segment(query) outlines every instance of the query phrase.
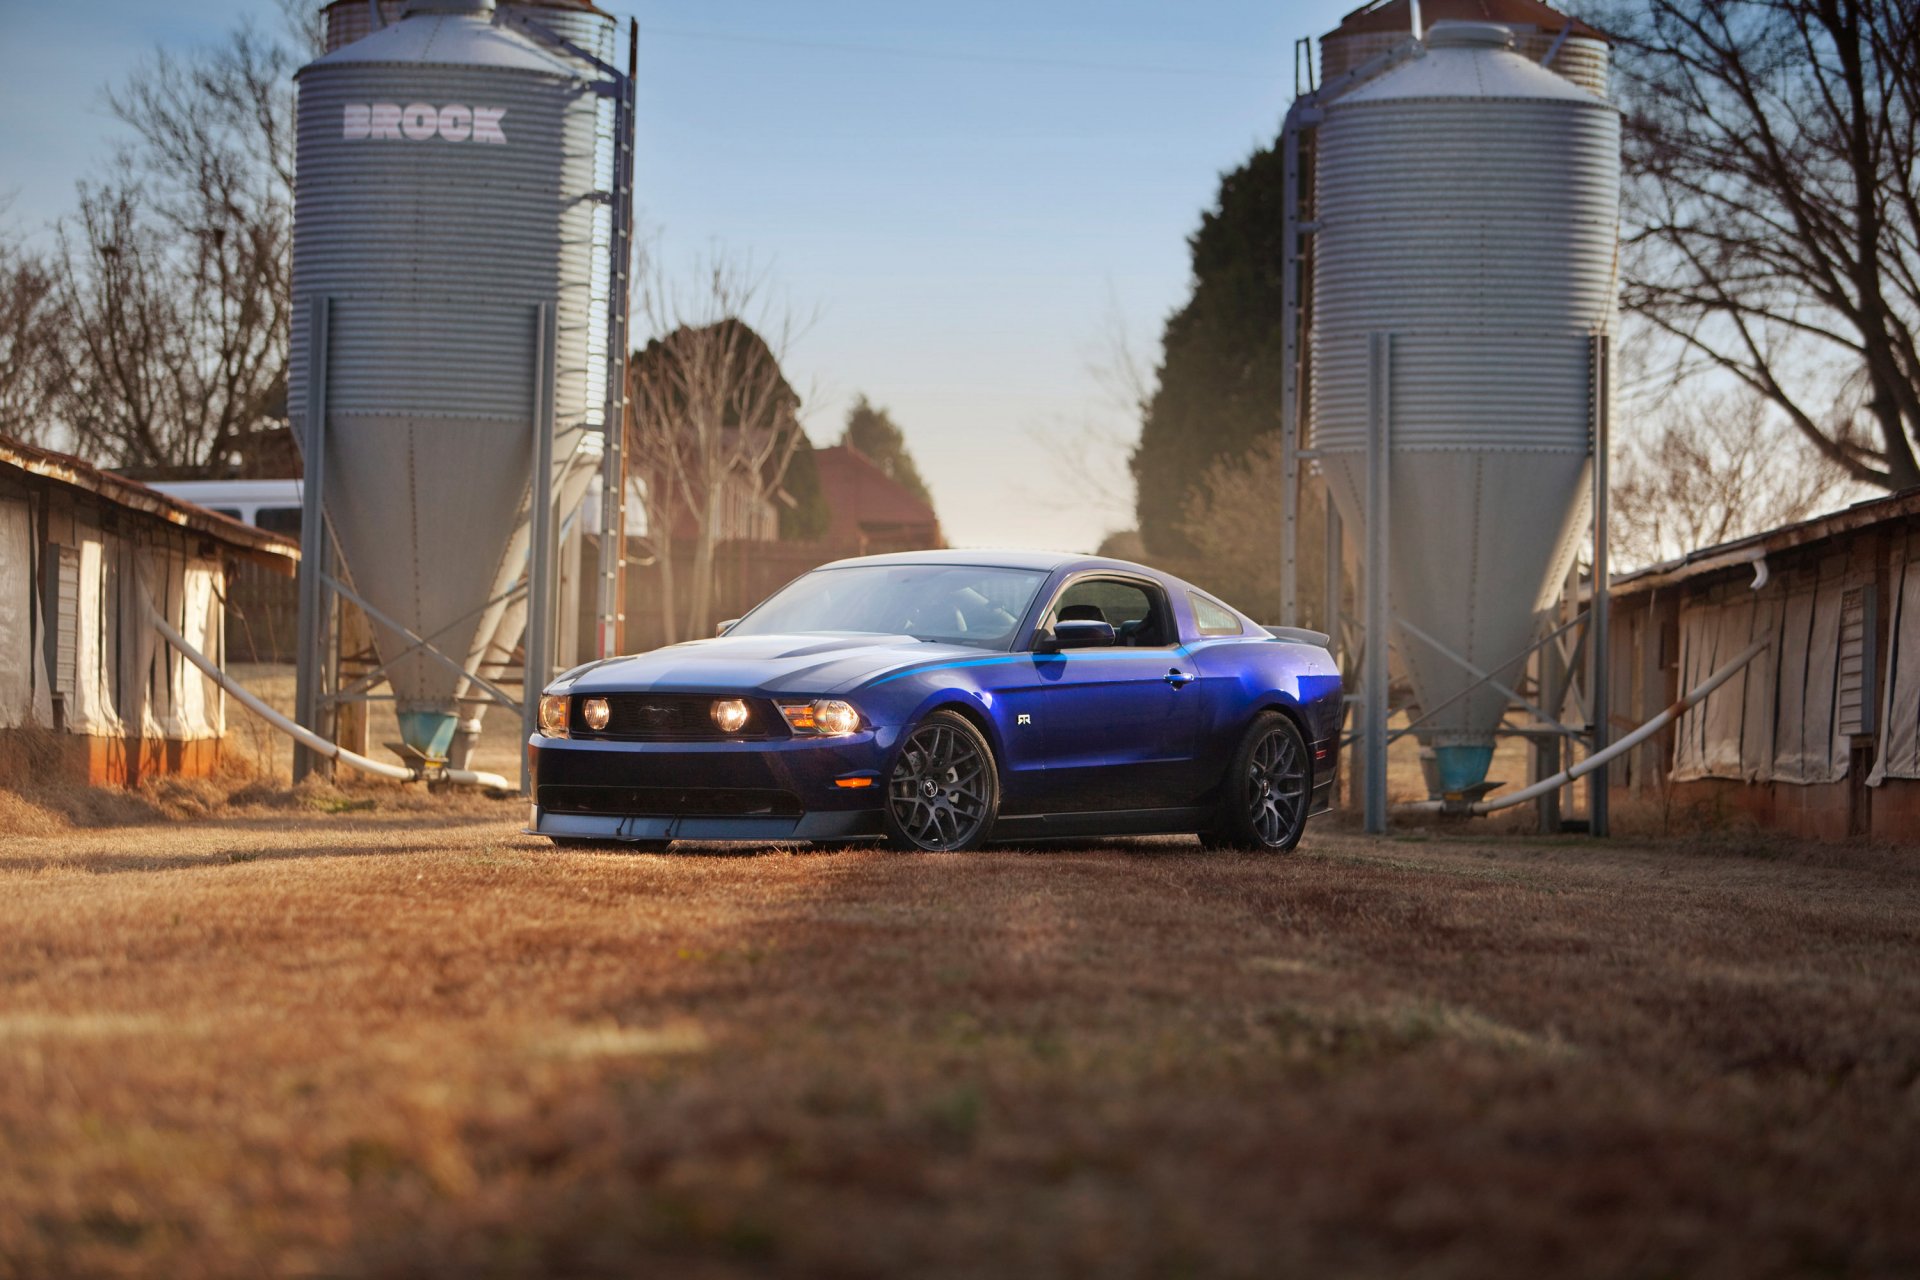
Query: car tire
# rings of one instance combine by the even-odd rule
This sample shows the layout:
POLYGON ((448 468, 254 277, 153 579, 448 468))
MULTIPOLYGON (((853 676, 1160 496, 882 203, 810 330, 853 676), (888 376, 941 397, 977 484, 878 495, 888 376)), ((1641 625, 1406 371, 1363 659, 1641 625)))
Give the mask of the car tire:
POLYGON ((1256 718, 1243 737, 1222 786, 1220 806, 1212 825, 1198 835, 1205 848, 1282 853, 1294 850, 1304 833, 1312 797, 1312 760, 1304 738, 1291 718, 1279 712, 1265 712, 1256 718))
POLYGON ((978 849, 986 843, 998 814, 1000 787, 997 765, 989 742, 972 722, 956 712, 936 709, 905 733, 888 778, 885 817, 887 843, 896 850, 928 852, 957 852, 978 849))

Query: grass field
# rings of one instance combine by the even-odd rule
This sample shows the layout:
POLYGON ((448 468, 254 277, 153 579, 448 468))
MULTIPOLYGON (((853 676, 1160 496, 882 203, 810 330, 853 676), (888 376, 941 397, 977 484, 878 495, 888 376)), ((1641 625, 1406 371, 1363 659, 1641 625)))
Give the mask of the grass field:
POLYGON ((1206 855, 1178 840, 949 857, 744 850, 661 856, 558 852, 520 834, 517 804, 425 799, 377 789, 248 795, 204 819, 0 836, 0 1267, 8 1275, 659 1275, 663 1276, 1912 1275, 1920 1270, 1920 884, 1911 855, 1735 842, 1598 845, 1465 833, 1385 840, 1318 830, 1294 858, 1206 855))

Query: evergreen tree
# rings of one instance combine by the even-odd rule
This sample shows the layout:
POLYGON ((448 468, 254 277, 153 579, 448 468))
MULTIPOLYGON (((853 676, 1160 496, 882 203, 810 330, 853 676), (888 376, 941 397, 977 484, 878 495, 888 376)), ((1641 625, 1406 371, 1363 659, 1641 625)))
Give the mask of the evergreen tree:
POLYGON ((1136 483, 1139 529, 1149 553, 1158 556, 1192 555, 1196 549, 1184 530, 1190 497, 1216 461, 1245 455, 1260 437, 1277 429, 1280 423, 1283 175, 1281 154, 1265 147, 1221 180, 1217 207, 1203 215, 1200 228, 1190 239, 1194 284, 1190 299, 1166 323, 1157 389, 1145 410, 1141 439, 1130 461, 1136 483))
POLYGON ((854 449, 874 463, 885 473, 931 506, 931 495, 907 448, 901 428, 894 422, 886 409, 873 407, 863 393, 850 410, 841 443, 854 449))

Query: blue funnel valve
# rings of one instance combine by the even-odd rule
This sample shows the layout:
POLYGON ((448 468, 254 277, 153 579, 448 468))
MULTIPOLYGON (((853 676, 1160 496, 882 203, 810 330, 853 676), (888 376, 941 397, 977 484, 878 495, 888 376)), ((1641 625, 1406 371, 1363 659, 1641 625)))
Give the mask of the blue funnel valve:
POLYGON ((457 717, 454 713, 433 711, 399 711, 397 717, 404 744, 410 750, 431 761, 444 762, 457 726, 457 717))

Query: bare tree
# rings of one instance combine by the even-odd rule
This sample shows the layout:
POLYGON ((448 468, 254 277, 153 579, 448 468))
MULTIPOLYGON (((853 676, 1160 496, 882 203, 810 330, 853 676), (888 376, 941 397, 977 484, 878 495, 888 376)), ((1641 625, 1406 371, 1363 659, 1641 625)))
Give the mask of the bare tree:
POLYGON ((65 420, 82 452, 110 465, 189 473, 226 468, 284 418, 289 299, 293 161, 293 49, 243 24, 223 46, 182 57, 163 52, 107 97, 111 110, 134 134, 105 181, 82 185, 79 212, 61 228, 61 301, 71 338, 65 420))
POLYGON ((59 405, 63 363, 64 332, 55 294, 55 276, 46 261, 10 240, 0 239, 0 434, 40 444, 51 443, 59 405))
POLYGON ((1914 445, 1920 430, 1920 8, 1909 0, 1635 0, 1601 8, 1598 17, 1618 36, 1628 178, 1625 305, 1671 341, 1675 377, 1705 369, 1729 376, 1772 403, 1811 449, 1857 481, 1896 490, 1920 483, 1914 445))
POLYGON ((801 402, 780 368, 801 328, 791 314, 772 303, 766 277, 748 265, 716 259, 701 266, 689 285, 677 285, 655 269, 636 293, 642 323, 656 335, 630 363, 629 465, 644 479, 649 529, 659 555, 668 644, 678 639, 672 553, 676 525, 692 526, 693 552, 684 615, 687 634, 698 637, 712 631, 716 550, 722 538, 744 534, 738 515, 767 509, 804 437, 798 421, 801 402))
POLYGON ((1136 502, 1135 481, 1128 461, 1137 441, 1140 419, 1153 395, 1153 377, 1136 352, 1118 296, 1110 289, 1099 332, 1084 348, 1083 367, 1096 392, 1091 404, 1079 414, 1057 415, 1045 423, 1028 426, 1026 437, 1052 460, 1055 484, 1048 489, 1047 497, 1057 496, 1059 484, 1070 480, 1075 497, 1084 506, 1117 522, 1134 522, 1136 502))
POLYGON ((1809 454, 1769 399, 1748 389, 1675 401, 1668 406, 1652 435, 1619 448, 1614 461, 1612 543, 1622 568, 1650 564, 1812 516, 1842 500, 1860 484, 1839 463, 1809 454))

